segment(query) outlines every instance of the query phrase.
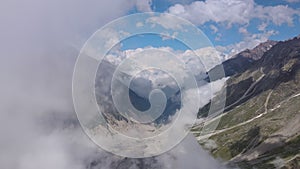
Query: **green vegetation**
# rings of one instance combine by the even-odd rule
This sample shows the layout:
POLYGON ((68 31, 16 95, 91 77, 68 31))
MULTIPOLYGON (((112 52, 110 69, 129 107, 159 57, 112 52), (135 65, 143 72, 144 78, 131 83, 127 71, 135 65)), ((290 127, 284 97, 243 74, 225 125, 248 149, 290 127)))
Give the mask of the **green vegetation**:
MULTIPOLYGON (((289 40, 276 45, 270 50, 256 63, 247 70, 239 74, 235 74, 227 81, 228 89, 226 105, 227 107, 225 114, 220 117, 213 120, 204 127, 213 128, 215 124, 219 122, 217 129, 214 133, 210 134, 208 139, 199 140, 199 143, 210 152, 215 157, 229 162, 228 166, 238 166, 239 168, 246 169, 250 168, 267 169, 277 168, 288 169, 300 168, 300 69, 300 39, 289 40)), ((203 126, 193 128, 193 132, 198 136, 203 126)), ((198 112, 203 116, 209 110, 207 106, 198 112)), ((202 136, 198 138, 206 138, 202 136)))

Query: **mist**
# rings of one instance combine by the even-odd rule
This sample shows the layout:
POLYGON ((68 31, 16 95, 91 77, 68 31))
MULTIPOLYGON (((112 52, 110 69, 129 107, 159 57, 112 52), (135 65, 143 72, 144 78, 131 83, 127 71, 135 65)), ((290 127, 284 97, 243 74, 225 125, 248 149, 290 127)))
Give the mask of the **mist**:
POLYGON ((127 14, 130 10, 137 8, 142 12, 151 9, 146 6, 151 4, 148 0, 144 3, 128 0, 83 1, 59 0, 48 1, 44 0, 26 0, 22 1, 12 0, 3 0, 0 6, 0 20, 1 24, 0 31, 0 54, 1 58, 0 67, 1 86, 0 91, 0 136, 0 167, 8 169, 34 169, 38 168, 51 169, 66 169, 70 168, 77 169, 91 168, 108 169, 120 167, 129 168, 142 168, 141 164, 148 165, 152 168, 175 168, 179 166, 186 169, 219 168, 220 164, 211 158, 209 154, 200 148, 192 136, 190 136, 173 150, 161 156, 149 159, 128 159, 116 156, 102 150, 91 142, 81 128, 77 120, 72 101, 72 77, 74 65, 80 48, 91 34, 103 25, 114 19, 127 14))

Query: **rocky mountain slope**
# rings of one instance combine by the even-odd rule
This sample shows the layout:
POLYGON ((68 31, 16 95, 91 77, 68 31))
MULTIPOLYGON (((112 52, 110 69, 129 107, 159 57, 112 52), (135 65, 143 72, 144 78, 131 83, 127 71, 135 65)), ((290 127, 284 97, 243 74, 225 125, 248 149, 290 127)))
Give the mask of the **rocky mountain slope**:
MULTIPOLYGON (((245 50, 232 59, 226 61, 223 65, 227 76, 231 76, 227 81, 227 95, 225 112, 221 115, 213 119, 209 119, 208 125, 221 119, 216 131, 205 135, 200 135, 201 125, 194 127, 193 132, 198 139, 199 143, 208 150, 217 158, 223 159, 230 167, 237 166, 240 168, 290 168, 295 169, 300 168, 300 67, 300 37, 281 42, 277 42, 269 41, 256 47, 252 50, 245 50)), ((209 108, 209 104, 199 111, 199 117, 205 117, 209 108)))
MULTIPOLYGON (((235 55, 231 58, 223 62, 222 66, 223 66, 225 74, 225 76, 231 76, 236 74, 241 73, 247 70, 252 66, 255 65, 256 61, 260 59, 264 54, 267 51, 273 46, 277 44, 277 43, 278 42, 269 40, 265 42, 260 44, 251 50, 247 49, 235 55)), ((218 71, 218 65, 210 70, 208 73, 209 74, 214 74, 216 73, 213 73, 218 71)), ((216 79, 209 79, 212 80, 212 81, 220 78, 221 77, 213 77, 216 79)))

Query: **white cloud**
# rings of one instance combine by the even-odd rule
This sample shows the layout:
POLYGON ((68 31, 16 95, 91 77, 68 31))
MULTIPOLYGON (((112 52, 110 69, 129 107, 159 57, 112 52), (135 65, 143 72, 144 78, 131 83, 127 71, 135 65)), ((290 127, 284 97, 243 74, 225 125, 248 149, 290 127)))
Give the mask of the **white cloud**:
POLYGON ((202 69, 207 70, 209 70, 215 66, 223 62, 225 56, 220 52, 214 48, 212 47, 207 47, 205 48, 198 49, 194 51, 188 50, 183 53, 181 57, 185 60, 187 61, 185 62, 191 66, 191 67, 195 67, 195 70, 196 72, 202 69), (200 59, 200 64, 199 62, 192 59, 193 57, 194 59, 195 53, 200 59))
POLYGON ((174 16, 169 15, 165 14, 161 14, 158 16, 149 17, 146 21, 147 23, 151 23, 152 25, 153 26, 160 25, 166 29, 177 30, 183 30, 183 26, 188 23, 184 22, 181 21, 183 20, 178 19, 174 19, 174 16))
MULTIPOLYGON (((116 168, 110 166, 122 162, 122 158, 114 156, 100 150, 85 136, 80 127, 73 108, 72 97, 72 74, 78 50, 92 33, 106 23, 117 17, 124 15, 136 5, 132 0, 124 0, 86 1, 82 0, 76 1, 68 0, 64 1, 56 0, 48 1, 34 0, 22 1, 10 0, 2 2, 0 14, 1 25, 0 29, 1 43, 0 57, 4 60, 0 64, 1 88, 0 105, 0 134, 1 138, 0 147, 0 163, 2 168, 27 169, 40 168, 51 169, 55 168, 59 169, 72 168, 77 169, 86 168, 93 162, 98 162, 97 168, 103 169, 116 168)), ((162 161, 174 166, 185 165, 186 159, 192 160, 196 158, 189 158, 183 154, 182 161, 174 160, 162 161)), ((213 160, 205 160, 207 166, 215 164, 213 160)), ((150 10, 147 6, 140 5, 139 10, 150 10)), ((202 154, 206 159, 210 156, 202 154)), ((176 156, 178 151, 171 155, 176 156)), ((128 168, 135 164, 131 163, 128 168)))
POLYGON ((261 23, 263 24, 258 25, 257 29, 260 31, 265 31, 268 25, 266 22, 261 23))
POLYGON ((169 11, 171 14, 183 16, 184 15, 186 11, 185 6, 184 6, 180 4, 175 4, 175 5, 169 8, 169 11))
POLYGON ((137 22, 136 25, 136 27, 143 27, 145 25, 141 22, 137 22))
POLYGON ((257 18, 264 21, 270 21, 277 25, 281 25, 285 23, 292 25, 293 23, 293 17, 296 15, 300 15, 300 12, 287 6, 280 5, 276 6, 268 6, 264 7, 255 3, 254 0, 234 0, 230 1, 226 0, 207 0, 205 1, 197 1, 192 3, 188 5, 183 5, 177 4, 169 8, 168 12, 172 14, 178 15, 187 19, 194 23, 194 24, 201 25, 207 22, 212 21, 218 23, 223 23, 229 26, 236 24, 245 25, 249 24, 251 19, 257 18))
POLYGON ((200 147, 199 147, 197 142, 194 137, 190 134, 180 143, 180 144, 170 151, 160 156, 159 156, 158 160, 162 162, 163 165, 162 168, 167 169, 172 169, 176 168, 180 169, 184 168, 189 169, 225 169, 225 167, 220 164, 220 162, 210 157, 210 156, 207 151, 204 150, 200 147))
POLYGON ((243 27, 239 29, 239 32, 243 34, 243 40, 237 43, 232 44, 224 47, 218 46, 220 47, 216 47, 221 51, 228 54, 228 57, 232 56, 246 49, 251 49, 258 45, 259 44, 268 40, 270 36, 278 34, 278 31, 272 30, 265 31, 262 33, 252 34, 248 32, 246 28, 243 27))
POLYGON ((218 28, 214 25, 210 25, 210 29, 214 32, 212 33, 217 33, 218 32, 218 28))
POLYGON ((290 26, 294 25, 293 24, 295 14, 296 15, 300 16, 300 11, 287 7, 289 6, 277 5, 279 6, 274 6, 260 7, 262 6, 257 7, 255 12, 256 12, 257 15, 255 17, 260 19, 264 20, 264 19, 272 22, 277 25, 287 24, 290 26))
POLYGON ((151 6, 152 4, 152 0, 136 0, 136 6, 139 11, 144 12, 152 12, 151 6))
POLYGON ((171 35, 167 32, 168 33, 164 33, 164 35, 161 35, 163 41, 164 40, 175 39, 178 35, 180 33, 176 32, 172 32, 174 33, 171 35))
MULTIPOLYGON (((113 45, 121 45, 120 42, 121 38, 124 37, 128 36, 130 34, 127 32, 121 31, 117 31, 114 29, 110 28, 106 28, 101 31, 101 32, 102 33, 97 35, 101 37, 100 38, 106 43, 104 43, 104 47, 108 50, 110 50, 112 46, 114 46, 114 49, 111 50, 118 50, 116 49, 118 48, 113 45)), ((93 55, 90 56, 97 56, 97 54, 93 55)))
POLYGON ((242 35, 246 35, 249 34, 248 30, 244 27, 240 27, 239 29, 239 33, 244 34, 242 35))
MULTIPOLYGON (((267 30, 267 27, 271 24, 279 26, 285 24, 293 26, 296 16, 300 17, 300 11, 292 8, 286 5, 264 6, 256 4, 254 0, 207 0, 203 1, 196 1, 189 4, 188 5, 176 4, 170 7, 167 12, 171 14, 177 15, 189 20, 193 23, 197 25, 203 25, 210 22, 209 28, 213 31, 212 32, 216 33, 219 31, 215 25, 222 26, 229 28, 234 24, 241 26, 238 31, 243 35, 243 41, 224 47, 219 46, 218 48, 223 50, 221 51, 228 53, 231 55, 241 51, 247 48, 252 48, 262 42, 266 41, 269 37, 278 33, 277 31, 271 30, 267 30), (252 19, 258 19, 261 23, 257 28, 261 33, 251 34, 247 29, 252 19)), ((220 41, 223 34, 216 34, 215 40, 220 41)), ((293 1, 298 1, 296 0, 290 0, 293 1)))
POLYGON ((254 7, 254 2, 250 0, 246 1, 234 1, 220 0, 222 1, 216 0, 209 0, 205 1, 198 1, 194 2, 189 5, 181 5, 177 4, 169 8, 169 12, 183 17, 189 20, 198 25, 201 25, 209 21, 213 21, 218 23, 221 22, 225 22, 230 25, 236 23, 245 24, 249 22, 249 18, 254 7))
POLYGON ((169 47, 161 47, 157 48, 153 47, 146 47, 144 48, 139 48, 132 50, 133 49, 118 52, 117 54, 111 54, 107 55, 105 59, 111 63, 115 65, 117 65, 121 63, 124 59, 131 57, 139 53, 149 49, 155 49, 167 52, 172 53, 185 64, 191 69, 194 74, 204 73, 208 70, 224 61, 225 57, 221 52, 212 47, 208 47, 194 50, 194 51, 190 50, 182 51, 176 51, 169 47))
POLYGON ((1 168, 28 169, 42 168, 47 169, 64 169, 68 168, 81 169, 87 168, 93 160, 101 161, 101 169, 110 168, 108 164, 121 159, 98 149, 85 135, 79 125, 73 108, 72 97, 72 79, 73 67, 78 54, 78 50, 89 36, 107 22, 126 14, 136 5, 130 0, 122 0, 88 1, 80 0, 76 1, 68 0, 64 1, 56 0, 51 1, 39 0, 18 1, 14 0, 3 0, 0 7, 0 19, 1 23, 0 32, 1 39, 0 46, 0 57, 4 61, 0 63, 0 74, 1 78, 0 99, 1 104, 0 109, 0 160, 1 168))
MULTIPOLYGON (((107 55, 104 59, 116 66, 117 66, 123 61, 128 58, 136 57, 136 55, 143 53, 148 58, 149 53, 143 51, 152 50, 159 50, 165 52, 172 53, 183 63, 180 65, 185 65, 189 70, 195 76, 196 80, 199 84, 203 83, 203 80, 206 76, 206 72, 215 66, 222 63, 226 56, 212 47, 208 47, 199 49, 193 51, 189 50, 183 51, 175 51, 169 47, 162 47, 158 48, 150 47, 144 47, 146 48, 129 49, 131 50, 120 51, 117 53, 111 53, 107 55)), ((163 87, 167 85, 170 87, 175 89, 177 84, 172 82, 174 81, 170 77, 165 74, 158 71, 155 71, 139 73, 140 70, 126 73, 133 75, 137 78, 139 78, 137 82, 140 85, 134 85, 136 93, 143 97, 147 98, 150 91, 158 87, 158 86, 163 87), (135 74, 139 72, 138 76, 135 74), (140 84, 143 83, 143 85, 140 84)), ((178 72, 181 66, 174 66, 178 63, 168 62, 164 62, 164 66, 170 68, 168 69, 174 68, 174 72, 178 72)), ((179 77, 186 77, 185 70, 179 71, 180 72, 184 72, 179 77)), ((149 62, 153 62, 153 60, 149 60, 149 62)), ((167 73, 172 73, 171 71, 167 73)))

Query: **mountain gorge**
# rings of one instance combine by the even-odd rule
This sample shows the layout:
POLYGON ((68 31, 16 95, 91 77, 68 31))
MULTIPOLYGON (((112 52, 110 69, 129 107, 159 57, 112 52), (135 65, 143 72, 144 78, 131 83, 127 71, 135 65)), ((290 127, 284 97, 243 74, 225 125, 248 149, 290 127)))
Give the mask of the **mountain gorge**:
MULTIPOLYGON (((201 108, 198 114, 198 118, 204 119, 204 123, 199 123, 192 128, 192 132, 197 139, 199 144, 213 155, 217 159, 221 159, 230 168, 237 168, 246 169, 250 168, 267 169, 277 168, 288 169, 295 169, 300 168, 299 157, 300 159, 300 37, 296 37, 286 41, 268 41, 259 45, 251 50, 247 49, 211 69, 207 74, 210 75, 222 65, 224 69, 225 75, 228 79, 223 89, 226 93, 226 102, 223 114, 213 118, 208 116, 208 112, 210 108, 210 103, 201 108), (218 123, 218 126, 214 132, 202 134, 201 131, 204 125, 208 125, 218 123)), ((107 93, 111 91, 111 85, 96 85, 111 81, 113 75, 108 73, 116 69, 114 65, 106 62, 99 68, 101 74, 97 74, 99 82, 95 84, 96 92, 96 96, 103 99, 98 99, 98 104, 107 105, 102 111, 109 112, 106 117, 108 121, 112 122, 116 119, 123 121, 128 121, 120 116, 115 108, 111 109, 112 105, 112 97, 107 98, 107 93)), ((141 111, 149 109, 149 102, 142 93, 149 90, 138 91, 134 82, 129 89, 129 97, 134 106, 141 111)), ((159 123, 164 123, 170 114, 172 115, 179 105, 176 98, 180 95, 175 88, 170 89, 163 87, 162 89, 171 95, 167 102, 166 116, 162 116, 159 123)), ((158 165, 154 158, 135 161, 140 168, 153 168, 152 162, 158 165)), ((132 165, 132 159, 125 159, 116 165, 122 164, 122 168, 132 165)), ((215 76, 214 78, 206 79, 207 83, 219 80, 221 77, 215 76)), ((124 123, 116 124, 119 128, 124 128, 124 123)), ((135 82, 139 84, 139 79, 135 82)))
MULTIPOLYGON (((231 77, 227 80, 226 87, 226 104, 223 115, 213 118, 207 117, 210 104, 208 104, 199 110, 198 118, 207 118, 206 126, 220 120, 217 128, 214 132, 203 135, 199 132, 203 126, 202 124, 196 126, 191 130, 197 138, 199 143, 215 157, 224 160, 229 167, 250 168, 289 168, 293 169, 300 168, 300 73, 300 38, 296 37, 290 40, 277 42, 273 41, 268 41, 259 45, 251 50, 246 50, 240 53, 223 63, 225 75, 231 77)), ((213 73, 214 67, 209 73, 213 73)), ((219 77, 210 80, 215 80, 219 77)))

